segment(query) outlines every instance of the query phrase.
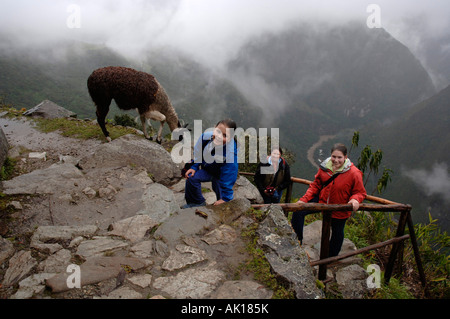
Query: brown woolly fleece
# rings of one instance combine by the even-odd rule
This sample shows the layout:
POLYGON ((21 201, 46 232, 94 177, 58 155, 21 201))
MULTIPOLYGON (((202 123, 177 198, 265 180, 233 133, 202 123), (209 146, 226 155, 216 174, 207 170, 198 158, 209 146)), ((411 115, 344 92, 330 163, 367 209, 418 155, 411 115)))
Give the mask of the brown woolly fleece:
POLYGON ((137 109, 139 114, 142 115, 150 111, 158 111, 166 116, 166 120, 172 132, 179 126, 178 117, 165 91, 153 75, 152 75, 129 68, 111 66, 95 70, 89 77, 87 83, 89 93, 97 108, 97 120, 105 136, 109 136, 105 126, 105 119, 109 109, 112 99, 114 99, 118 107, 124 110, 137 109))

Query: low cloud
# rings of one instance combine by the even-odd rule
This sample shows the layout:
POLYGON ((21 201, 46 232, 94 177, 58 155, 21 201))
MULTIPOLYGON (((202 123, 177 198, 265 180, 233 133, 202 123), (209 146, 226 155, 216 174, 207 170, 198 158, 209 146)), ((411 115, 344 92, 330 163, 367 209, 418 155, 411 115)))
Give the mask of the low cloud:
MULTIPOLYGON (((175 47, 192 55, 199 61, 213 66, 225 63, 249 37, 267 32, 277 32, 292 23, 321 21, 333 24, 339 24, 351 20, 366 21, 370 14, 367 9, 370 2, 363 0, 350 0, 346 1, 324 0, 319 2, 310 0, 212 0, 98 0, 94 1, 82 0, 1 0, 0 5, 0 32, 13 35, 16 41, 33 45, 59 39, 71 39, 105 44, 127 55, 137 56, 149 48, 170 46, 175 47), (71 29, 66 25, 71 13, 67 10, 74 5, 80 8, 80 28, 71 29)), ((448 33, 450 2, 446 0, 435 0, 431 2, 402 0, 391 1, 385 0, 374 1, 381 8, 381 26, 398 38, 414 46, 421 41, 417 37, 448 33), (414 27, 420 23, 420 28, 414 27)))
POLYGON ((427 196, 437 195, 444 199, 448 203, 450 203, 450 178, 449 169, 447 163, 437 163, 429 170, 424 169, 412 170, 404 170, 403 175, 411 179, 418 187, 424 191, 427 196))

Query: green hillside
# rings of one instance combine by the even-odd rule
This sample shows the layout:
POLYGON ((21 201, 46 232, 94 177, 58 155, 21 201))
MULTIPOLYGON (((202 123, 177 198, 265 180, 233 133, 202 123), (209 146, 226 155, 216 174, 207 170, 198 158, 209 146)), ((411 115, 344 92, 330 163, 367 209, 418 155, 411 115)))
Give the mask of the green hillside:
POLYGON ((402 116, 410 107, 435 93, 430 77, 424 68, 408 49, 383 29, 370 29, 355 22, 340 27, 330 28, 326 26, 314 28, 308 25, 299 25, 276 34, 264 34, 249 41, 229 64, 230 78, 240 85, 245 96, 253 102, 258 100, 265 112, 263 128, 267 122, 280 129, 284 144, 297 153, 297 160, 293 168, 294 174, 312 179, 317 170, 306 160, 306 151, 323 135, 338 135, 342 137, 341 142, 350 143, 353 131, 376 122, 391 121, 402 116))
MULTIPOLYGON (((315 131, 335 131, 339 128, 354 127, 369 123, 375 120, 385 120, 400 116, 412 105, 434 94, 435 91, 430 77, 424 68, 408 49, 383 29, 370 29, 355 22, 344 26, 332 28, 327 27, 315 28, 305 25, 289 29, 279 34, 269 34, 256 38, 243 47, 235 59, 230 62, 230 74, 244 83, 249 82, 262 82, 272 95, 279 99, 272 101, 274 110, 282 108, 289 110, 304 104, 323 113, 323 123, 316 123, 315 131)), ((257 90, 249 91, 249 95, 258 95, 257 90)), ((284 116, 275 112, 273 116, 284 116)))
MULTIPOLYGON (((95 68, 111 65, 130 65, 129 61, 104 46, 96 46, 83 43, 57 43, 40 48, 17 48, 13 50, 6 49, 0 45, 0 93, 7 102, 12 104, 17 108, 24 108, 29 109, 47 99, 75 112, 81 117, 95 117, 95 108, 87 92, 86 83, 88 77, 95 68)), ((3 44, 8 43, 9 39, 0 37, 3 44)))
POLYGON ((239 127, 245 128, 258 126, 261 119, 261 110, 250 103, 233 83, 220 74, 216 74, 174 49, 173 51, 157 51, 149 52, 145 61, 142 66, 143 71, 153 74, 164 87, 171 99, 172 103, 178 114, 185 122, 191 123, 195 120, 203 120, 204 130, 214 125, 221 119, 229 117, 235 119, 239 127))

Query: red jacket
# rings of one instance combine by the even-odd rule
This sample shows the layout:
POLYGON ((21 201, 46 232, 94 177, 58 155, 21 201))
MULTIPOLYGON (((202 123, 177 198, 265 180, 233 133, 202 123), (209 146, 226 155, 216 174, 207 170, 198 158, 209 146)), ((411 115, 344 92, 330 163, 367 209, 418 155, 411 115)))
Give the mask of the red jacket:
MULTIPOLYGON (((338 176, 320 192, 319 203, 332 204, 347 204, 352 199, 356 199, 359 203, 363 202, 367 194, 363 182, 363 174, 351 161, 347 159, 342 170, 337 172, 338 176)), ((310 185, 304 196, 300 200, 304 202, 308 202, 313 199, 316 194, 322 189, 322 184, 326 182, 333 174, 331 170, 327 166, 330 159, 326 159, 321 165, 315 177, 315 180, 310 185)), ((349 218, 351 215, 351 211, 337 211, 332 213, 332 218, 343 219, 349 218)))

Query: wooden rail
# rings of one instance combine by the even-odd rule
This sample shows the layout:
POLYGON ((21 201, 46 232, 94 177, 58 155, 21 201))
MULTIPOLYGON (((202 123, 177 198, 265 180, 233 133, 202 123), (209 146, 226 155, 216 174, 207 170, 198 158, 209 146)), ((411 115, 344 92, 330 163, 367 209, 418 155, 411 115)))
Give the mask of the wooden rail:
MULTIPOLYGON (((320 212, 321 211, 352 211, 353 209, 352 204, 333 204, 311 203, 304 203, 300 204, 294 203, 281 203, 276 205, 280 206, 284 211, 302 211, 304 210, 320 212)), ((381 205, 377 204, 369 204, 361 203, 359 209, 360 210, 371 211, 392 212, 396 211, 398 212, 411 210, 411 206, 402 204, 381 205)), ((256 209, 260 209, 264 207, 270 206, 272 204, 255 204, 251 206, 256 209)))
POLYGON ((368 251, 376 249, 398 242, 406 240, 407 239, 411 237, 408 234, 397 238, 393 238, 389 240, 379 243, 375 244, 344 254, 320 260, 316 260, 311 262, 310 265, 313 266, 324 264, 328 264, 334 262, 354 256, 368 251))

